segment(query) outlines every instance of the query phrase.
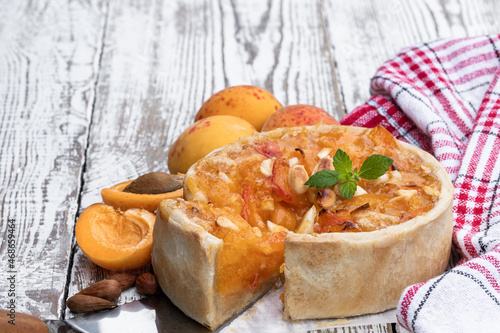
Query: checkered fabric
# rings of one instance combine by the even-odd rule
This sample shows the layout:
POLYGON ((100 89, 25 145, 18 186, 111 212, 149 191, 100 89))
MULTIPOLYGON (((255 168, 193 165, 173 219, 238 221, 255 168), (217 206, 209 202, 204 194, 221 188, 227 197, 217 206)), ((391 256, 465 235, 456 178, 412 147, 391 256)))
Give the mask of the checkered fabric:
POLYGON ((442 275, 425 282, 408 287, 401 296, 397 311, 397 319, 401 326, 413 332, 500 332, 500 155, 500 35, 448 40, 438 40, 402 50, 396 57, 383 64, 376 73, 371 82, 372 98, 354 110, 341 120, 342 124, 367 127, 383 125, 397 138, 420 147, 432 153, 442 164, 450 175, 454 185, 453 217, 454 221, 453 242, 454 250, 459 256, 457 264, 442 275))

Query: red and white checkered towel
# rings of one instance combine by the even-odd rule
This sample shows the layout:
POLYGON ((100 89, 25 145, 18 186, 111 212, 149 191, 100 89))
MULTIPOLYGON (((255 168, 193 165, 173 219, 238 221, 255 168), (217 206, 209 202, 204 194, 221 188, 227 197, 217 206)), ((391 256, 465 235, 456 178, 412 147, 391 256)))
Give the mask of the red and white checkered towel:
POLYGON ((342 119, 341 124, 370 127, 380 124, 387 128, 394 136, 431 152, 442 164, 450 175, 455 187, 453 210, 454 223, 453 246, 459 256, 458 264, 440 276, 423 283, 408 287, 401 296, 397 311, 397 320, 406 329, 416 332, 500 332, 500 113, 500 35, 448 40, 438 40, 402 50, 396 57, 386 62, 376 73, 371 82, 372 98, 342 119))

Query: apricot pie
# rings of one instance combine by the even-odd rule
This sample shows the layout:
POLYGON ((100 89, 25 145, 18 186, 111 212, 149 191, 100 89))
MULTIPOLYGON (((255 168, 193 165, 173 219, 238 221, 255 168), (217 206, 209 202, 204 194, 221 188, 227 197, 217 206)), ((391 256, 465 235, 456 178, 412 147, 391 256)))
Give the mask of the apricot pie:
POLYGON ((165 294, 186 314, 211 329, 215 329, 245 308, 269 289, 284 272, 285 284, 283 296, 285 318, 295 319, 341 317, 382 311, 396 306, 402 290, 408 285, 426 280, 443 272, 447 265, 451 246, 452 220, 451 214, 452 186, 449 177, 439 163, 429 154, 413 146, 396 140, 382 126, 371 129, 320 124, 315 126, 282 128, 249 136, 210 154, 193 165, 184 177, 184 199, 167 199, 160 204, 154 229, 152 260, 155 273, 165 294), (381 154, 393 159, 392 167, 379 178, 359 181, 352 197, 344 199, 338 185, 315 189, 304 183, 320 170, 333 170, 333 157, 339 149, 347 153, 356 169, 372 154, 381 154))

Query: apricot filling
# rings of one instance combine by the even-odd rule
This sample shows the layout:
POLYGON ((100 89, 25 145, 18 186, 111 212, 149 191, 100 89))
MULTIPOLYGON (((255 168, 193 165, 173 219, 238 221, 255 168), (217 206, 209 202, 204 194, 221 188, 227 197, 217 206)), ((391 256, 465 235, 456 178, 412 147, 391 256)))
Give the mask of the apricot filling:
POLYGON ((312 135, 306 132, 294 131, 274 137, 272 131, 265 140, 243 142, 241 149, 214 152, 209 158, 198 161, 186 176, 185 185, 187 192, 184 210, 192 221, 200 225, 213 235, 225 241, 217 266, 216 287, 221 294, 231 294, 247 288, 252 288, 279 271, 279 267, 283 261, 283 246, 286 233, 367 232, 384 228, 407 221, 432 209, 439 198, 441 185, 432 168, 426 165, 420 157, 406 150, 381 126, 368 130, 362 135, 349 132, 340 127, 312 135), (382 154, 394 159, 393 167, 380 178, 372 180, 361 180, 354 196, 348 200, 342 197, 335 187, 320 189, 308 187, 305 182, 311 175, 320 170, 333 168, 332 158, 338 149, 342 149, 352 158, 354 168, 359 168, 364 160, 372 154, 382 154))

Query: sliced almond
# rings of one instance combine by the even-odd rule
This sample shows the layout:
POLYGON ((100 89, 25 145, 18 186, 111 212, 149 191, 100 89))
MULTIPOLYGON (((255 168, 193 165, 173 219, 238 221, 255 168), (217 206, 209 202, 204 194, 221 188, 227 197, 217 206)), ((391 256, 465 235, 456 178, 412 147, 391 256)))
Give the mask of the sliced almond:
POLYGON ((280 225, 274 223, 270 221, 267 221, 267 226, 270 231, 274 233, 275 232, 279 232, 283 231, 288 232, 290 231, 286 228, 280 225))
POLYGON ((424 173, 429 174, 432 170, 431 168, 424 164, 421 164, 420 167, 424 173))
POLYGON ((233 183, 233 182, 227 175, 227 174, 221 171, 218 171, 218 175, 220 179, 226 183, 233 183))
POLYGON ((274 162, 273 159, 267 159, 263 161, 262 160, 260 167, 260 169, 261 173, 265 176, 270 176, 272 175, 273 165, 274 162))
POLYGON ((333 170, 334 168, 333 163, 333 159, 330 157, 324 157, 318 162, 313 170, 312 174, 314 174, 317 172, 324 170, 333 170))
MULTIPOLYGON (((367 192, 360 186, 358 184, 355 193, 353 195, 353 197, 365 194, 367 194, 367 192)), ((342 197, 340 193, 339 186, 340 188, 340 183, 334 186, 334 191, 338 196, 342 197)))
POLYGON ((314 229, 314 225, 315 219, 317 215, 317 208, 313 205, 306 213, 303 218, 299 226, 296 231, 297 233, 304 234, 308 234, 313 233, 314 229))
POLYGON ((397 196, 389 200, 389 202, 392 202, 397 200, 404 199, 409 200, 410 198, 418 193, 417 190, 407 190, 399 189, 394 192, 397 196))
POLYGON ((367 191, 362 188, 362 187, 358 185, 356 191, 353 196, 357 196, 365 194, 367 194, 367 191))
POLYGON ((224 216, 218 216, 216 219, 216 224, 221 227, 235 231, 239 231, 240 229, 239 227, 226 217, 224 216))
POLYGON ((385 174, 374 180, 373 181, 374 184, 377 185, 388 182, 390 178, 390 174, 389 173, 385 173, 385 174))
POLYGON ((289 164, 291 167, 297 164, 299 161, 297 157, 294 157, 289 160, 289 164))
POLYGON ((324 148, 316 155, 321 159, 322 159, 328 156, 332 149, 333 148, 324 148))
POLYGON ((289 182, 289 183, 293 190, 298 194, 302 194, 306 192, 308 190, 309 186, 304 184, 308 180, 309 176, 304 166, 299 164, 297 164, 289 168, 288 178, 289 182))
POLYGON ((427 186, 423 186, 423 191, 428 194, 432 196, 436 196, 436 197, 440 195, 440 191, 434 188, 427 186))
POLYGON ((385 174, 374 180, 373 181, 374 184, 377 185, 384 183, 392 182, 397 183, 401 180, 402 180, 402 176, 400 172, 396 170, 392 171, 389 171, 385 173, 385 174))
POLYGON ((252 229, 255 235, 260 238, 262 237, 262 233, 260 229, 260 228, 257 227, 253 227, 252 229))

